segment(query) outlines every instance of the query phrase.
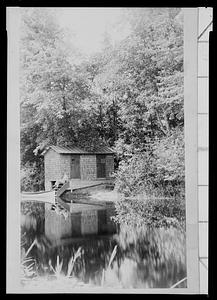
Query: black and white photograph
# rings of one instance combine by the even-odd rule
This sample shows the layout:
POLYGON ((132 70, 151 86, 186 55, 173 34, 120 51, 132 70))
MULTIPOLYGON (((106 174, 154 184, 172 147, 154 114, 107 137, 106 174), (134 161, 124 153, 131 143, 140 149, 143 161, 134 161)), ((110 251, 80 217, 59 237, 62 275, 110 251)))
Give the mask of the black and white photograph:
POLYGON ((20 176, 19 225, 19 280, 22 292, 51 292, 96 291, 100 293, 110 290, 114 291, 164 289, 179 290, 188 288, 189 276, 187 269, 188 261, 186 239, 186 165, 184 85, 184 9, 180 7, 105 7, 19 7, 18 63, 19 73, 19 172, 20 176))

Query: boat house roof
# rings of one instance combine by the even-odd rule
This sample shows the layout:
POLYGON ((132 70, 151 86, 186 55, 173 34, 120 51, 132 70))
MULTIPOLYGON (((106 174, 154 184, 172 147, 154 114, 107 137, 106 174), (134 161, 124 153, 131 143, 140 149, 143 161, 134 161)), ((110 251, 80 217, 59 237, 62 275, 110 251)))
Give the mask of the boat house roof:
POLYGON ((63 147, 51 145, 52 146, 47 147, 43 152, 42 155, 45 155, 49 149, 51 149, 60 154, 96 154, 114 154, 114 150, 113 152, 109 147, 105 146, 100 146, 94 151, 87 151, 78 147, 63 147))

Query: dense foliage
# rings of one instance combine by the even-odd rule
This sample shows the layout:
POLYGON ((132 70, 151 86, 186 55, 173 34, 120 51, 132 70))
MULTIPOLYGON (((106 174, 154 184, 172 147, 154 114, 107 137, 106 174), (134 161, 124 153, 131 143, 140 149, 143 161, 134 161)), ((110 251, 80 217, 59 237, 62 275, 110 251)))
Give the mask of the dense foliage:
POLYGON ((150 149, 139 153, 130 154, 121 161, 116 176, 116 186, 118 190, 126 196, 134 196, 143 193, 147 195, 156 196, 154 197, 161 196, 171 197, 178 196, 184 196, 184 139, 182 131, 178 130, 173 130, 168 136, 156 139, 151 143, 149 145, 150 149))
POLYGON ((127 197, 134 197, 138 195, 157 197, 170 197, 184 201, 184 142, 183 133, 184 117, 183 94, 183 32, 181 11, 177 8, 167 8, 125 9, 118 26, 129 26, 131 32, 119 42, 111 43, 109 36, 105 36, 104 50, 85 60, 75 46, 67 43, 67 33, 62 30, 55 20, 52 11, 38 8, 23 9, 22 24, 21 51, 21 142, 22 190, 38 190, 43 189, 43 158, 40 154, 46 145, 53 144, 70 146, 77 145, 87 149, 93 149, 100 144, 112 147, 116 152, 116 188, 127 197))

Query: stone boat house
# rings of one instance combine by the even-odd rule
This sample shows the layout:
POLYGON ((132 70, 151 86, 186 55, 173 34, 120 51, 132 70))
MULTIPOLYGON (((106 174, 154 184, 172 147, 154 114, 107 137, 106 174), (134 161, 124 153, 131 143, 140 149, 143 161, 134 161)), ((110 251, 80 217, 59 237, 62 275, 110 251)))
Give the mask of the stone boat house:
POLYGON ((57 180, 61 179, 65 174, 69 179, 92 180, 102 180, 111 178, 111 175, 114 171, 114 152, 110 148, 106 147, 100 147, 94 152, 89 152, 77 147, 69 147, 49 146, 43 153, 44 157, 45 179, 45 189, 46 191, 50 190, 57 180))

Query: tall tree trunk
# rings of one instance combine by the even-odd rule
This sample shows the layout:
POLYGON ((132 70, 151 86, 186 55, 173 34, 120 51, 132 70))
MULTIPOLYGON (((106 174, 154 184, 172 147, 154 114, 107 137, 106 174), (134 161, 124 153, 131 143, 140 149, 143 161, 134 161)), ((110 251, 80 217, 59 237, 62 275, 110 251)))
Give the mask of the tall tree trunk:
POLYGON ((100 133, 102 136, 104 140, 105 138, 105 133, 103 120, 102 109, 101 103, 99 106, 99 115, 100 129, 100 133))
POLYGON ((161 120, 159 114, 158 110, 155 108, 157 119, 159 123, 160 127, 160 128, 164 135, 167 136, 167 131, 165 130, 161 120))
POLYGON ((164 119, 166 126, 167 130, 167 134, 170 130, 170 128, 168 118, 165 112, 164 114, 164 119))
POLYGON ((117 113, 115 100, 113 98, 113 125, 114 141, 118 140, 117 139, 117 113))
MULTIPOLYGON (((160 118, 160 117, 158 109, 155 107, 156 114, 158 122, 159 122, 160 128, 164 135, 167 136, 168 126, 169 125, 167 120, 165 120, 165 113, 164 115, 164 119, 166 123, 167 129, 166 131, 160 118)), ((154 89, 157 96, 158 94, 158 87, 156 81, 153 81, 154 87, 154 89)))

